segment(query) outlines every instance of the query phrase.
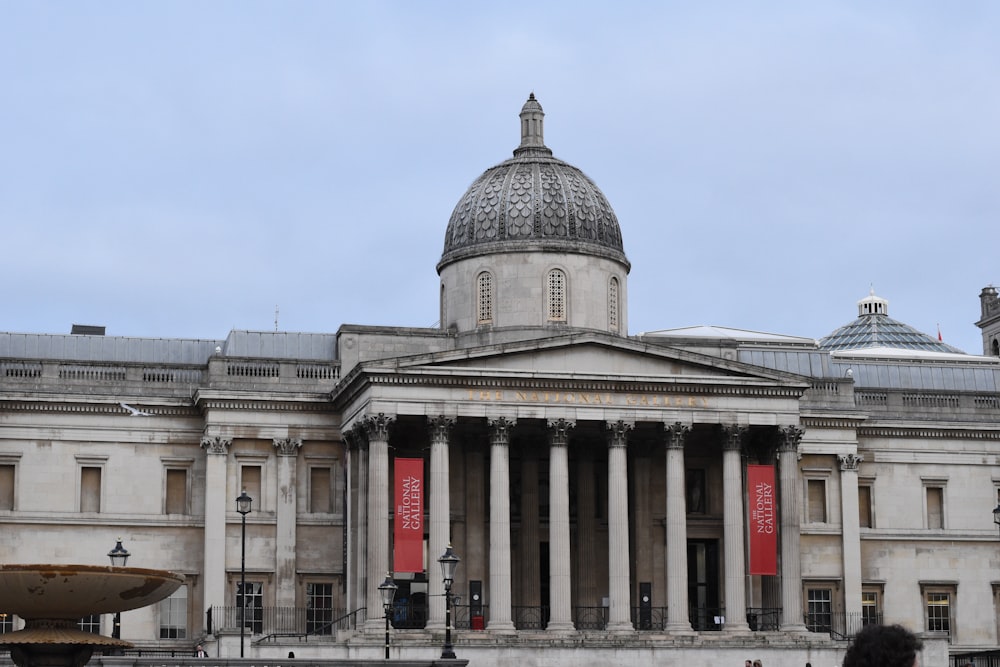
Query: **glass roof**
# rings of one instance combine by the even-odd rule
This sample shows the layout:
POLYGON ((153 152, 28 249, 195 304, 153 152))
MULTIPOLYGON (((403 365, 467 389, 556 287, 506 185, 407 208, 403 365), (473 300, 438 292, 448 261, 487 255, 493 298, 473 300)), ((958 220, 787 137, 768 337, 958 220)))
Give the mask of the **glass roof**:
POLYGON ((964 354, 962 350, 946 344, 903 323, 897 321, 884 314, 874 313, 862 315, 848 324, 837 329, 819 341, 819 348, 825 350, 840 350, 876 347, 931 351, 964 354))

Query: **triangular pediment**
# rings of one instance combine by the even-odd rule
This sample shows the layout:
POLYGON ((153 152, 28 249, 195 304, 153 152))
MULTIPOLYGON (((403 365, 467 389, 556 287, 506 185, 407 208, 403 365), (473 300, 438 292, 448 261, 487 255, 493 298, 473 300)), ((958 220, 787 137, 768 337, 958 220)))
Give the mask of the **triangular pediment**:
POLYGON ((391 366, 396 373, 444 373, 454 375, 494 375, 498 377, 541 377, 617 381, 655 381, 660 380, 714 382, 731 381, 798 384, 806 380, 799 376, 670 347, 648 344, 618 337, 595 334, 577 335, 467 348, 458 350, 365 363, 366 370, 376 372, 381 367, 391 366))

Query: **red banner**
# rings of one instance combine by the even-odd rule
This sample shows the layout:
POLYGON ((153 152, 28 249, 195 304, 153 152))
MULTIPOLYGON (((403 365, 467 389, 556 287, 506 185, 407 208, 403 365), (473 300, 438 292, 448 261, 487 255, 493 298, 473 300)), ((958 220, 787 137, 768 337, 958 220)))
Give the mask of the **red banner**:
POLYGON ((747 465, 749 529, 749 575, 777 575, 777 529, 775 483, 775 475, 773 466, 763 465, 747 465))
POLYGON ((424 459, 395 458, 395 509, 394 532, 394 572, 423 572, 423 538, 424 534, 423 513, 423 497, 424 493, 423 472, 424 459))

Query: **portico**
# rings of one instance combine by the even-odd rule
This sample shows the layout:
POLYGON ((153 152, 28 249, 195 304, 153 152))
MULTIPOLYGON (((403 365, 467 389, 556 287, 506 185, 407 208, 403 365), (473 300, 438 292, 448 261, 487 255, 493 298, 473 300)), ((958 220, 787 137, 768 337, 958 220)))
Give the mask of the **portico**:
MULTIPOLYGON (((424 458, 428 475, 427 554, 437 554, 450 541, 460 553, 480 555, 460 571, 453 590, 467 601, 470 588, 481 590, 487 632, 529 630, 560 634, 593 629, 615 634, 634 632, 638 623, 678 635, 703 630, 746 633, 749 587, 746 566, 745 462, 774 464, 787 449, 793 458, 782 466, 781 489, 799 484, 795 456, 799 398, 808 385, 788 374, 763 375, 735 363, 688 353, 682 360, 669 350, 636 350, 627 342, 593 333, 567 337, 560 345, 520 342, 521 356, 504 347, 513 368, 497 367, 488 348, 477 351, 477 363, 491 366, 489 382, 466 365, 469 353, 419 356, 388 369, 366 364, 339 393, 350 398, 343 411, 354 416, 342 426, 354 444, 350 456, 361 456, 367 442, 366 490, 357 484, 350 492, 368 515, 367 552, 355 538, 350 558, 366 564, 369 590, 391 565, 392 512, 389 508, 393 456, 424 458), (619 371, 638 367, 672 370, 651 379, 619 371), (529 357, 546 372, 526 377, 518 369, 529 357), (591 361, 586 378, 574 372, 583 356, 591 361)), ((781 565, 783 625, 801 625, 800 576, 781 565)), ((436 576, 426 577, 429 603, 426 628, 443 627, 444 611, 436 576)), ((781 562, 798 561, 798 537, 782 544, 781 562)), ((382 623, 381 611, 369 605, 371 627, 382 623)), ((765 577, 757 589, 776 586, 776 578, 765 577)))

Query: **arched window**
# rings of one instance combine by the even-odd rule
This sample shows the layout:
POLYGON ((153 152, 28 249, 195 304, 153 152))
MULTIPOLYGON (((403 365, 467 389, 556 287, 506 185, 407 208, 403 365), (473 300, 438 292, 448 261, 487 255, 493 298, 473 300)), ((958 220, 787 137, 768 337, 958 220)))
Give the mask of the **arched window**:
POLYGON ((446 328, 446 324, 447 310, 445 285, 442 283, 441 285, 439 307, 439 325, 442 329, 446 328))
POLYGON ((992 356, 1000 356, 1000 342, 995 338, 992 343, 992 356))
POLYGON ((547 317, 548 321, 559 322, 565 322, 567 318, 566 313, 566 277, 564 272, 558 269, 554 269, 548 272, 547 281, 547 317))
POLYGON ((485 324, 489 324, 493 323, 494 301, 493 277, 491 273, 484 271, 477 276, 477 324, 481 325, 485 324))
POLYGON ((612 277, 609 282, 608 287, 608 325, 611 332, 619 332, 619 283, 617 277, 612 277))

